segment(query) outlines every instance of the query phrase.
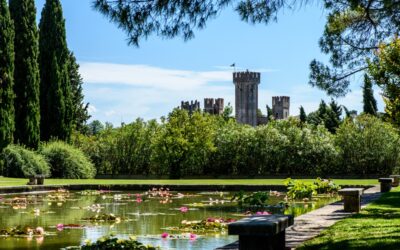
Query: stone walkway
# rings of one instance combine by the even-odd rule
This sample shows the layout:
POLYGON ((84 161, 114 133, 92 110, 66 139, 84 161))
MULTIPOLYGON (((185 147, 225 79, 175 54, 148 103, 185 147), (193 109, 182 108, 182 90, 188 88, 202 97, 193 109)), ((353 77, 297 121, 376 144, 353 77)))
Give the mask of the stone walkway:
MULTIPOLYGON (((303 243, 303 242, 315 237, 316 236, 321 233, 321 231, 331 226, 340 220, 344 218, 348 217, 353 213, 343 212, 343 200, 323 207, 306 214, 299 216, 294 219, 294 225, 290 227, 286 230, 286 245, 287 249, 294 249, 303 243)), ((364 191, 364 193, 362 196, 362 207, 363 209, 366 205, 379 198, 381 194, 379 185, 377 185, 364 191)), ((217 250, 238 250, 238 241, 229 245, 216 249, 217 250)))

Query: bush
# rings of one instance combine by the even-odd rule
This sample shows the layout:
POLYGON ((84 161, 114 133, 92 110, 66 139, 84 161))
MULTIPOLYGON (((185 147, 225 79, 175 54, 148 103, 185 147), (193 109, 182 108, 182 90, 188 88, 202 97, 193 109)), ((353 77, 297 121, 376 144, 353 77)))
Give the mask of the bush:
POLYGON ((396 130, 388 123, 382 121, 375 117, 368 115, 362 115, 353 120, 347 120, 338 128, 335 143, 339 149, 340 159, 339 167, 335 172, 342 174, 357 174, 362 175, 375 174, 384 175, 391 174, 395 168, 399 166, 399 155, 400 149, 399 142, 400 138, 396 130))
POLYGON ((63 142, 57 141, 48 143, 41 148, 41 153, 45 156, 49 163, 51 167, 51 171, 52 177, 59 178, 80 179, 89 178, 93 178, 95 175, 95 168, 91 162, 85 155, 82 151, 74 147, 63 142))
POLYGON ((21 146, 15 145, 10 145, 4 149, 3 148, 2 156, 4 163, 3 171, 3 175, 7 177, 17 177, 19 178, 24 177, 28 177, 34 175, 41 174, 47 176, 50 174, 50 169, 49 165, 43 156, 33 151, 27 149, 21 146))

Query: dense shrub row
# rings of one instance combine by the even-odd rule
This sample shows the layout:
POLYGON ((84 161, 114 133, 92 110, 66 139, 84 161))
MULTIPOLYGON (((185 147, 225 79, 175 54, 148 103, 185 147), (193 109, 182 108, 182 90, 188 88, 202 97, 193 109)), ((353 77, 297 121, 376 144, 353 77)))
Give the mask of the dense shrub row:
POLYGON ((22 146, 14 145, 10 145, 3 150, 0 157, 1 160, 2 158, 3 166, 1 170, 1 175, 9 177, 26 177, 40 174, 57 178, 93 178, 95 175, 95 169, 90 160, 86 157, 82 151, 72 146, 65 143, 56 141, 43 145, 38 152, 27 149, 22 146))
POLYGON ((168 175, 174 178, 191 175, 242 175, 246 176, 284 174, 293 175, 312 175, 355 174, 359 175, 392 173, 399 165, 399 153, 400 145, 398 132, 391 126, 374 117, 368 116, 361 116, 354 120, 346 120, 338 129, 336 135, 332 134, 322 126, 303 124, 295 119, 271 122, 265 126, 253 127, 240 125, 231 120, 199 113, 189 116, 186 111, 176 109, 159 123, 155 121, 144 122, 139 120, 119 128, 108 128, 94 136, 75 135, 73 140, 75 145, 84 151, 90 158, 96 167, 99 174, 158 175, 168 175))

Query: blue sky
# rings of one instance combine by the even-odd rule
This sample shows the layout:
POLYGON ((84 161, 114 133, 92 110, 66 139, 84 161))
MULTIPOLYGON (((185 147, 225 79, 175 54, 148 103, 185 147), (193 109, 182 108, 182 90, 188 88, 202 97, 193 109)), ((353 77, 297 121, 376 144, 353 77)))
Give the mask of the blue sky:
MULTIPOLYGON (((196 31, 196 37, 186 43, 180 38, 168 40, 157 37, 150 37, 147 41, 143 40, 139 48, 128 46, 125 33, 99 13, 91 9, 91 0, 62 0, 67 30, 68 46, 75 54, 81 66, 80 72, 84 80, 84 92, 86 101, 90 103, 90 112, 93 119, 112 122, 116 125, 133 121, 139 117, 146 119, 159 118, 181 104, 181 100, 200 100, 202 104, 205 97, 225 98, 225 103, 230 102, 234 107, 234 87, 232 83, 232 69, 228 66, 235 62, 239 70, 254 70, 262 73, 259 95, 259 107, 264 113, 266 104, 271 106, 272 96, 287 95, 291 97, 291 115, 298 115, 299 105, 303 105, 307 113, 316 110, 321 99, 330 100, 323 92, 308 85, 309 63, 314 57, 325 62, 328 58, 319 51, 318 41, 324 29, 325 16, 320 6, 316 5, 294 11, 287 10, 280 15, 278 22, 267 25, 250 25, 240 21, 239 16, 229 7, 215 19, 210 21, 205 29, 196 31)), ((362 111, 361 77, 357 76, 353 80, 351 93, 337 101, 351 109, 362 111)), ((383 103, 379 94, 379 90, 375 90, 375 96, 378 101, 378 110, 383 111, 383 103)), ((39 21, 44 0, 36 0, 39 21)))

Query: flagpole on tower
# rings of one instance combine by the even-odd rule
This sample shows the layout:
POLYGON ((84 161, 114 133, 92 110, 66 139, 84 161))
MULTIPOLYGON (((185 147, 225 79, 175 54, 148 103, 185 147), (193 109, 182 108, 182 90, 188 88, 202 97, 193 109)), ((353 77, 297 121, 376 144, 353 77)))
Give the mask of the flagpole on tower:
POLYGON ((236 71, 236 64, 234 62, 231 66, 230 64, 230 67, 233 67, 235 73, 236 71))

